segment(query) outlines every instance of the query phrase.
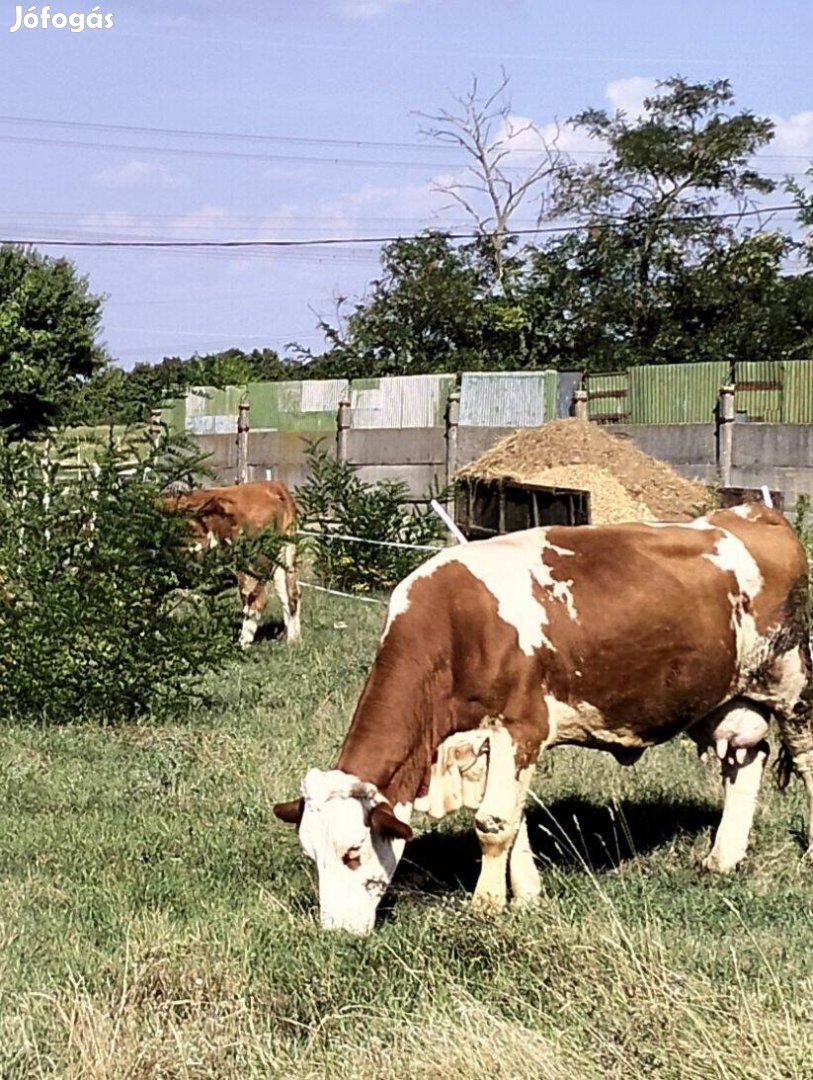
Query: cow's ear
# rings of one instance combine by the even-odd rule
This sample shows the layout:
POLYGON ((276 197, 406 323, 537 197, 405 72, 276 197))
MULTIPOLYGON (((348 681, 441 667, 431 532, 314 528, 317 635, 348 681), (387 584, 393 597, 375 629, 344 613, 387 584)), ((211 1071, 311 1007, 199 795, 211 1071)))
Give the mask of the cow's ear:
POLYGON ((378 803, 372 808, 370 816, 370 824, 371 830, 383 836, 388 836, 407 841, 413 837, 413 832, 410 826, 396 817, 389 805, 385 803, 378 803))
POLYGON ((300 798, 280 803, 274 805, 273 810, 276 817, 282 821, 291 824, 298 825, 302 817, 304 805, 304 798, 300 798))

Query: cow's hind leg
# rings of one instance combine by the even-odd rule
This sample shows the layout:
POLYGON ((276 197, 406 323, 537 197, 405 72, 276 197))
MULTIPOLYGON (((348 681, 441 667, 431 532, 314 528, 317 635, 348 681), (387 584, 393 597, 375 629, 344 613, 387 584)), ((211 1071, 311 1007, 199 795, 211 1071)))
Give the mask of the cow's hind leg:
MULTIPOLYGON (((515 745, 508 730, 499 724, 489 733, 488 771, 484 796, 475 818, 475 828, 482 850, 482 867, 472 901, 474 909, 491 912, 501 911, 505 906, 507 898, 507 875, 509 859, 515 840, 522 829, 525 800, 533 772, 533 764, 517 771, 515 745)), ((528 865, 521 850, 516 857, 517 881, 521 888, 526 884, 528 865)))
POLYGON ((768 716, 764 710, 744 698, 734 700, 704 719, 689 732, 698 744, 701 751, 710 748, 720 760, 724 798, 723 813, 711 851, 703 863, 704 868, 712 872, 727 873, 735 869, 746 854, 762 777, 769 750, 766 738, 769 729, 768 716))
POLYGON ((296 574, 296 545, 288 544, 281 550, 280 557, 282 562, 276 565, 273 574, 273 583, 282 608, 286 639, 289 643, 299 641, 301 636, 300 615, 300 605, 301 599, 296 574))
POLYGON ((768 743, 762 742, 755 747, 747 749, 743 763, 727 759, 722 762, 724 801, 722 818, 710 853, 703 861, 703 867, 707 870, 719 873, 728 873, 734 870, 746 854, 764 768, 768 755, 768 743))
POLYGON ((794 707, 786 709, 777 709, 776 713, 782 744, 778 765, 779 783, 787 784, 792 768, 798 773, 804 783, 808 799, 808 845, 807 854, 809 858, 813 856, 813 686, 809 650, 805 645, 782 659, 794 667, 798 667, 800 680, 805 681, 794 707))

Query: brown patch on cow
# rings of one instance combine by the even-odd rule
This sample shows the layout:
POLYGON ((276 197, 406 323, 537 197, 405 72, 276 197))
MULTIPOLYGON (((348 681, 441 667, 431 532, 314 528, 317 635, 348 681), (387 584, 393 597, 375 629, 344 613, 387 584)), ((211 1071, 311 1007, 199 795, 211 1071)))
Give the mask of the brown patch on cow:
POLYGON ((409 592, 409 607, 394 620, 383 641, 359 701, 336 767, 374 783, 392 804, 409 802, 426 793, 435 750, 449 735, 479 727, 489 717, 499 717, 512 732, 519 751, 518 769, 533 761, 547 732, 547 712, 544 704, 537 660, 520 652, 516 628, 499 618, 497 601, 481 581, 457 561, 440 566, 431 576, 415 579, 409 592))

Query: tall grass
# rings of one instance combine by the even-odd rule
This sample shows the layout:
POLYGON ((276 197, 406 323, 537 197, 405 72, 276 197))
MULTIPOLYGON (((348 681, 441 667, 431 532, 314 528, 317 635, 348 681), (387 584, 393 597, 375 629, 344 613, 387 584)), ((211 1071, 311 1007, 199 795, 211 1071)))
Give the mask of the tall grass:
POLYGON ((0 730, 0 1075, 10 1080, 200 1078, 482 1078, 562 1080, 811 1077, 813 1031, 808 1016, 813 980, 813 881, 801 858, 802 801, 795 787, 783 798, 766 785, 752 854, 741 872, 725 880, 698 871, 717 814, 718 780, 680 740, 651 752, 629 770, 589 751, 556 750, 540 764, 530 809, 531 837, 542 867, 543 897, 535 908, 490 919, 471 912, 467 900, 477 872, 476 844, 466 816, 426 827, 408 850, 374 936, 359 940, 318 930, 312 874, 292 833, 273 819, 272 802, 294 794, 307 766, 332 764, 373 651, 382 613, 351 601, 309 596, 306 639, 299 649, 261 642, 244 662, 227 663, 201 685, 210 705, 191 707, 172 724, 142 723, 105 731, 91 725, 0 730))

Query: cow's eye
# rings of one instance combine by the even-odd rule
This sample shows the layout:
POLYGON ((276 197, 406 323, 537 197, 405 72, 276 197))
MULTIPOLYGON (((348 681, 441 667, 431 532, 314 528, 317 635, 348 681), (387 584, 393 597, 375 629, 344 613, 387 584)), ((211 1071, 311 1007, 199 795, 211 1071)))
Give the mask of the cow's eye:
POLYGON ((356 847, 347 850, 343 856, 342 861, 349 869, 354 870, 358 869, 361 864, 360 853, 360 849, 356 847))

